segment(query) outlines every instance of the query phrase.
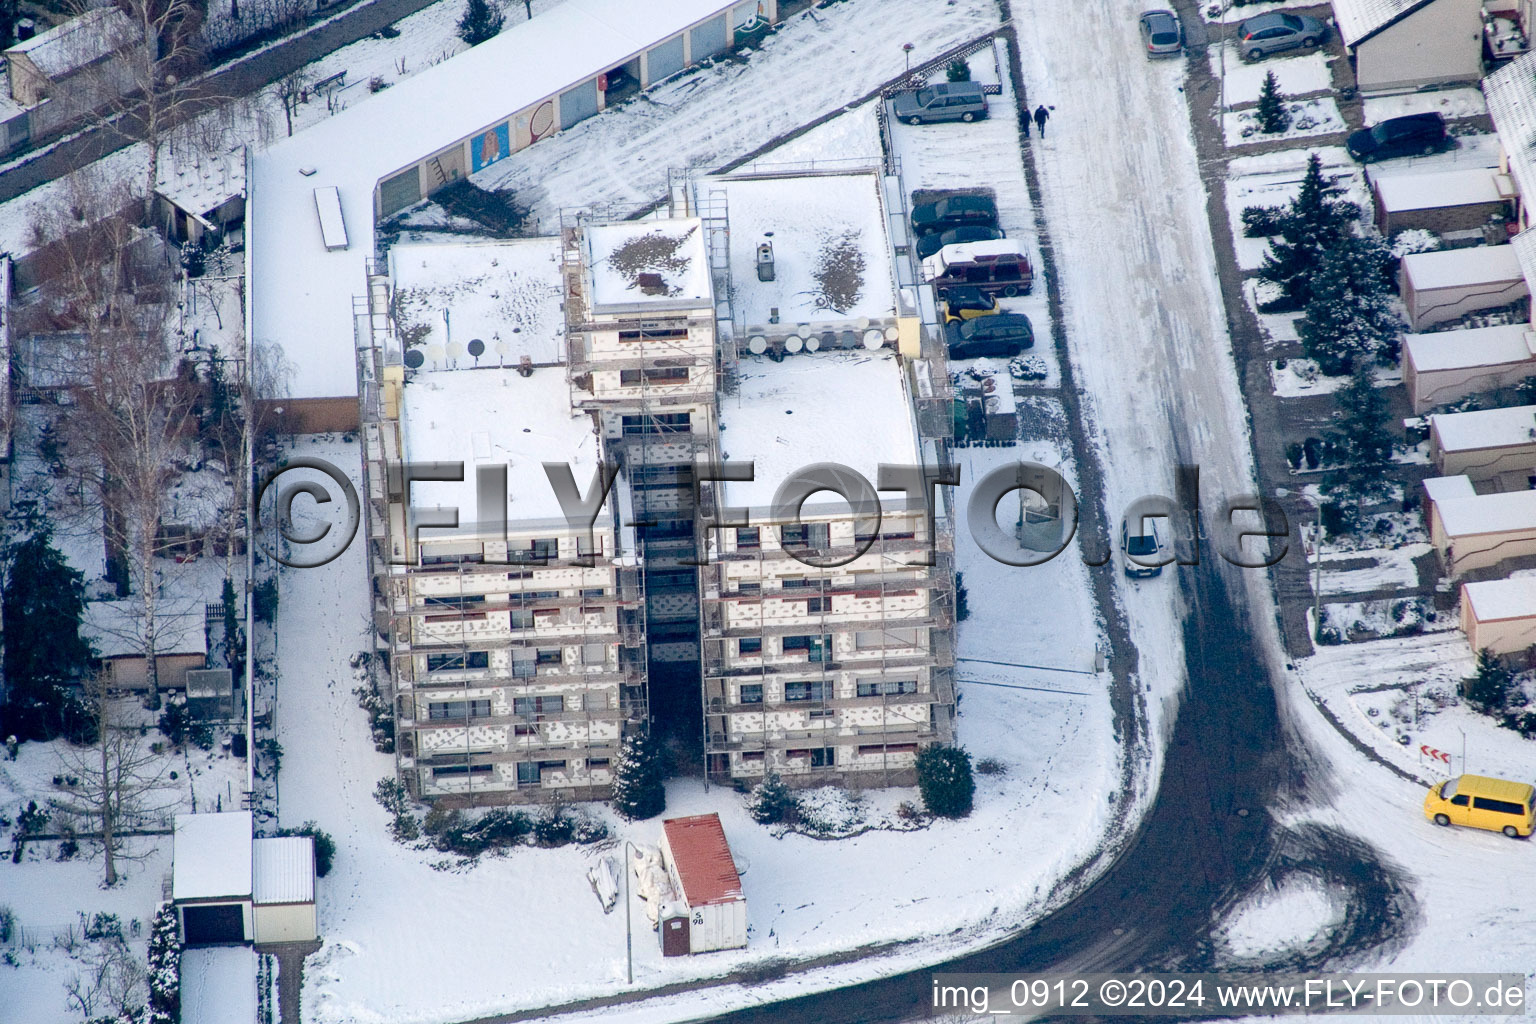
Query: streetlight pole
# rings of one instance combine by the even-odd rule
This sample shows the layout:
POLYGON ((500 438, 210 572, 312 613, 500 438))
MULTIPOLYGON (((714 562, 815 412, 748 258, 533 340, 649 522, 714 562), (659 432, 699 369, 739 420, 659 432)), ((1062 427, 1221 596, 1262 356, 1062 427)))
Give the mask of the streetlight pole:
POLYGON ((1323 534, 1321 512, 1321 506, 1319 506, 1316 519, 1314 589, 1314 639, 1320 641, 1322 626, 1320 611, 1322 560, 1322 544, 1323 534))
POLYGON ((909 42, 903 44, 902 48, 904 52, 906 67, 905 69, 907 74, 910 74, 910 56, 915 47, 913 43, 909 42))
POLYGON ((626 938, 627 983, 633 985, 633 965, 630 886, 629 880, 631 869, 631 843, 627 838, 624 842, 624 878, 626 938))

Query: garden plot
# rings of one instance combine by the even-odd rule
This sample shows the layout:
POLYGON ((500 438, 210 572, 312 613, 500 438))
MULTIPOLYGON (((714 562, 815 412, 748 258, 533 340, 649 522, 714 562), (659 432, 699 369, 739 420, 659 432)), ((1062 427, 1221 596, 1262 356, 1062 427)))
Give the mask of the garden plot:
MULTIPOLYGON (((1407 545, 1424 543, 1428 538, 1422 514, 1416 511, 1408 512, 1394 512, 1364 513, 1353 530, 1326 538, 1323 543, 1325 551, 1338 552, 1401 547, 1407 545)), ((1317 526, 1311 522, 1301 526, 1301 536, 1304 550, 1310 558, 1317 542, 1317 526)))
POLYGON ((1363 211, 1368 211, 1371 197, 1357 166, 1346 159, 1342 162, 1333 158, 1344 151, 1325 147, 1318 150, 1290 150, 1266 155, 1261 158, 1236 158, 1231 162, 1233 167, 1250 160, 1257 162, 1257 166, 1242 173, 1230 173, 1226 182, 1225 198, 1239 270, 1251 271, 1259 268, 1268 249, 1269 237, 1249 237, 1244 234, 1242 214, 1249 207, 1284 208, 1298 195, 1308 157, 1316 151, 1321 159, 1323 177, 1337 192, 1335 197, 1357 203, 1363 211))
POLYGON ((1412 597, 1353 602, 1328 603, 1322 606, 1322 620, 1318 643, 1356 642, 1452 629, 1457 625, 1454 612, 1438 611, 1433 608, 1431 599, 1412 597))
POLYGON ((1332 551, 1325 545, 1322 557, 1321 592, 1324 597, 1365 593, 1386 590, 1403 590, 1415 588, 1421 583, 1414 562, 1434 549, 1427 543, 1417 543, 1390 550, 1366 550, 1332 551))
MULTIPOLYGON (((1322 375, 1315 360, 1299 357, 1275 360, 1270 366, 1273 391, 1279 398, 1295 398, 1334 393, 1348 387, 1351 377, 1322 375)), ((1401 368, 1373 366, 1371 372, 1375 387, 1391 387, 1403 383, 1401 368)), ((1298 319, 1300 314, 1287 314, 1298 319)))
POLYGON ((1229 40, 1224 43, 1210 45, 1207 52, 1211 73, 1224 83, 1226 108, 1230 109, 1257 102, 1266 76, 1271 72, 1275 74, 1280 93, 1287 98, 1328 91, 1333 88, 1328 54, 1319 51, 1272 58, 1268 60, 1250 63, 1242 59, 1236 42, 1229 40))
POLYGON ((1456 88, 1435 91, 1407 93, 1400 95, 1366 98, 1363 102, 1365 124, 1372 125, 1388 119, 1417 113, 1438 112, 1447 120, 1479 116, 1487 113, 1487 104, 1482 92, 1475 88, 1456 88))
POLYGON ((1309 137, 1336 134, 1345 131, 1347 126, 1335 102, 1330 96, 1286 102, 1285 107, 1291 115, 1291 124, 1285 132, 1269 134, 1262 131, 1256 112, 1252 109, 1226 112, 1222 118, 1225 142, 1228 147, 1304 139, 1309 137))

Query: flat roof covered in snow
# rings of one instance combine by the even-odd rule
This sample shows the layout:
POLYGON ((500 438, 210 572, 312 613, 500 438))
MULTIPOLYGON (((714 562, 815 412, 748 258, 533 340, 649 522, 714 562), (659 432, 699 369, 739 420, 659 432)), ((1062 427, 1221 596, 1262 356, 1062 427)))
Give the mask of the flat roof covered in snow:
POLYGON ((1475 619, 1481 622, 1536 617, 1536 577, 1525 576, 1499 580, 1480 581, 1463 584, 1464 599, 1470 604, 1475 619))
POLYGON ((23 54, 48 78, 55 81, 141 38, 142 34, 131 18, 114 6, 102 6, 70 19, 6 50, 8 54, 23 54))
POLYGON ((309 903, 314 901, 314 874, 315 868, 313 839, 309 836, 257 837, 253 843, 253 903, 260 904, 309 903))
POLYGON ((185 949, 180 955, 180 1020, 193 1024, 249 1024, 258 1018, 257 953, 251 948, 242 945, 185 949))
POLYGON ((1403 256, 1402 272, 1415 289, 1419 291, 1473 286, 1482 284, 1521 280, 1523 276, 1519 259, 1512 245, 1494 245, 1416 253, 1403 256))
POLYGON ((711 279, 702 221, 697 218, 634 221, 590 225, 585 229, 586 259, 592 286, 591 304, 594 311, 631 308, 686 309, 713 308, 711 279))
POLYGON ((1386 211, 1391 213, 1499 202, 1504 198, 1497 179, 1501 176, 1496 169, 1471 168, 1407 174, 1394 174, 1375 178, 1374 188, 1386 211))
POLYGON ((415 325, 426 328, 421 347, 430 369, 474 366, 467 345, 479 338, 486 348, 478 361, 481 366, 516 365, 525 354, 537 367, 564 363, 564 326, 559 238, 549 237, 498 241, 398 244, 392 247, 389 256, 399 330, 415 325))
POLYGON ((896 299, 892 275, 892 250, 887 234, 878 173, 870 171, 843 174, 702 178, 697 187, 701 193, 724 191, 727 203, 731 247, 732 313, 737 322, 750 326, 768 324, 775 308, 780 322, 790 324, 894 316, 896 299), (757 269, 758 246, 764 242, 772 245, 774 281, 759 281, 757 269))
POLYGON ((1536 337, 1529 324, 1511 324, 1419 334, 1404 335, 1404 345, 1408 360, 1417 372, 1422 372, 1505 365, 1530 360, 1536 355, 1536 337))
POLYGON ((281 141, 252 157, 247 238, 252 309, 250 337, 254 343, 277 343, 296 368, 292 398, 338 397, 356 395, 352 297, 364 291, 365 259, 374 255, 373 192, 377 182, 570 86, 618 66, 655 43, 734 6, 726 0, 565 0, 537 16, 281 141), (324 185, 337 187, 350 247, 332 252, 324 249, 311 191, 324 185))
MULTIPOLYGON (((404 384, 401 414, 402 458, 411 462, 463 462, 465 480, 457 482, 413 481, 410 504, 419 508, 439 507, 459 511, 461 530, 469 533, 477 512, 476 467, 483 465, 507 465, 507 518, 510 529, 523 522, 563 523, 561 509, 541 464, 545 462, 569 463, 578 487, 585 493, 600 455, 590 415, 573 413, 563 370, 539 369, 526 379, 512 369, 421 371, 404 384)), ((421 541, 450 540, 452 531, 423 528, 421 541)))
POLYGON ((1430 418, 1440 450, 1446 452, 1466 451, 1507 446, 1527 446, 1536 444, 1536 406, 1529 405, 1516 407, 1435 415, 1430 418))
POLYGON ((744 898, 738 873, 718 815, 714 812, 665 820, 663 827, 674 868, 683 890, 683 898, 691 906, 733 902, 744 898))
POLYGON ((1435 502, 1436 510, 1448 536, 1452 538, 1480 535, 1519 532, 1536 532, 1536 491, 1524 490, 1464 497, 1435 502))
POLYGON ((248 811, 176 815, 173 842, 173 897, 174 901, 228 898, 246 898, 252 895, 252 814, 248 811))
POLYGON ((1423 480, 1423 486, 1431 502, 1436 504, 1477 496, 1469 477, 1465 475, 1429 478, 1423 480))
MULTIPOLYGON (((778 363, 759 356, 741 358, 738 394, 722 397, 719 409, 722 459, 754 461, 756 477, 751 481, 723 482, 725 505, 767 510, 779 486, 795 472, 816 463, 841 463, 861 473, 873 488, 878 482, 878 464, 918 464, 921 456, 903 371, 893 352, 860 350, 853 353, 829 352, 791 356, 778 363)), ((882 504, 891 506, 900 499, 896 492, 882 492, 882 504)), ((843 502, 834 496, 816 495, 806 508, 823 501, 843 502)))

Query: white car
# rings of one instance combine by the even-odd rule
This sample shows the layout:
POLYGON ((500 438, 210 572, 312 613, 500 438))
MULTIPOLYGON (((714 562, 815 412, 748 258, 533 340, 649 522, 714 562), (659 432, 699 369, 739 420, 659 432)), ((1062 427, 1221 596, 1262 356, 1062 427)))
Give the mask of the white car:
POLYGON ((1129 531, 1130 522, 1122 520, 1120 543, 1124 573, 1131 578, 1148 578, 1157 576, 1161 573, 1163 565, 1173 560, 1159 526, 1159 517, 1145 516, 1142 520, 1139 533, 1133 534, 1129 531))

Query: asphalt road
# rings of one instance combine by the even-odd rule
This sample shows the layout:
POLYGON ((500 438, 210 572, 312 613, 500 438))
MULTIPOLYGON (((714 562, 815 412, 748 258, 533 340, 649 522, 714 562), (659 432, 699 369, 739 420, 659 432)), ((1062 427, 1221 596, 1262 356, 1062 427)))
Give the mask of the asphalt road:
MULTIPOLYGON (((215 69, 203 83, 204 95, 231 97, 248 95, 340 47, 363 38, 431 4, 435 0, 370 0, 352 6, 333 20, 215 69)), ((22 160, 0 173, 0 203, 9 200, 37 186, 60 177, 131 144, 131 132, 121 132, 104 125, 90 125, 56 143, 46 144, 30 154, 11 155, 6 161, 22 160)))

